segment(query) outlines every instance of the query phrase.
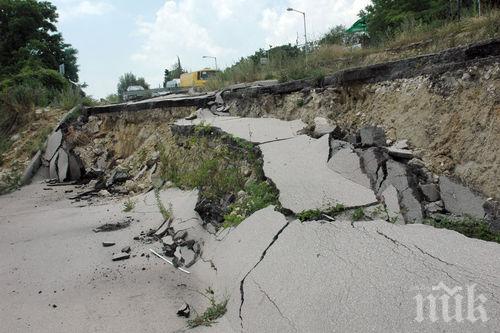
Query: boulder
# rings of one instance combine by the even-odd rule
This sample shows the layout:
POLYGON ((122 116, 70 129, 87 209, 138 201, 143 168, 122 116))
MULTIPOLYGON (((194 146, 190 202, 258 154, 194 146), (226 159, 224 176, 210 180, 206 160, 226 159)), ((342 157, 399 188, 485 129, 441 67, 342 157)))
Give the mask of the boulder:
POLYGON ((371 146, 385 146, 386 144, 386 138, 384 129, 380 127, 374 126, 368 126, 366 127, 365 127, 360 130, 360 134, 361 144, 366 147, 371 146))
POLYGON ((45 151, 44 158, 47 161, 51 161, 54 156, 60 147, 62 143, 62 141, 63 135, 61 130, 58 130, 50 135, 47 142, 47 146, 45 151))
POLYGON ((485 218, 485 211, 483 207, 485 200, 480 196, 468 188, 460 184, 445 176, 441 176, 439 179, 439 184, 441 196, 446 210, 455 215, 468 215, 475 218, 485 218))
POLYGON ((57 164, 59 154, 57 151, 56 153, 52 158, 50 161, 49 168, 49 175, 50 179, 58 179, 57 164))

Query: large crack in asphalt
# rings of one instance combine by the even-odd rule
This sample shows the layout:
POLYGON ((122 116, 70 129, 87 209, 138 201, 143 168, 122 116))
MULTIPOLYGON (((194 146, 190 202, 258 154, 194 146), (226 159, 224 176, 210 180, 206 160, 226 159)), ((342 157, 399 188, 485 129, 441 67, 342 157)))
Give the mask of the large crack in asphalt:
POLYGON ((248 271, 240 282, 240 301, 241 299, 239 310, 240 325, 243 329, 243 323, 242 310, 244 303, 245 300, 244 295, 244 284, 246 279, 257 266, 262 262, 266 255, 268 250, 271 248, 278 239, 280 235, 290 224, 290 222, 287 222, 276 234, 273 238, 271 242, 266 248, 263 252, 258 262, 248 271))

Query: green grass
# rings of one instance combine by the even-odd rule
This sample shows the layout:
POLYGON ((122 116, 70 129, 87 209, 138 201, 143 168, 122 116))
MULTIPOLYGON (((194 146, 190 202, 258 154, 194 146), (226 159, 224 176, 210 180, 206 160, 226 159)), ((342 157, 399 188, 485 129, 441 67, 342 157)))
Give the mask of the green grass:
POLYGON ((278 196, 278 191, 272 186, 265 181, 259 182, 250 182, 245 188, 246 195, 240 200, 230 206, 230 213, 224 216, 224 222, 223 227, 226 228, 236 226, 255 212, 271 205, 279 205, 278 196))
POLYGON ((124 205, 123 212, 132 212, 130 211, 134 210, 136 204, 134 200, 128 199, 128 200, 124 202, 124 205))
POLYGON ((3 160, 3 154, 9 150, 11 148, 12 144, 12 143, 9 137, 0 133, 0 166, 2 166, 4 161, 3 160))
POLYGON ((327 208, 323 210, 317 209, 311 210, 307 210, 303 211, 298 214, 297 213, 297 218, 302 222, 315 220, 319 220, 323 219, 323 214, 325 214, 333 217, 333 216, 337 215, 342 212, 346 209, 344 205, 340 204, 336 204, 335 206, 327 208))
POLYGON ((30 140, 24 150, 28 152, 30 156, 33 156, 38 150, 42 150, 44 147, 47 138, 52 131, 52 127, 48 126, 47 126, 36 133, 36 134, 31 141, 30 140))
POLYGON ((495 242, 500 243, 500 232, 494 232, 490 230, 489 226, 484 219, 479 219, 470 217, 456 218, 452 218, 444 215, 442 216, 424 220, 424 224, 432 225, 437 228, 443 228, 453 230, 458 232, 468 237, 480 239, 487 241, 491 241, 495 242))
POLYGON ((354 210, 352 214, 352 220, 354 221, 358 221, 362 220, 365 216, 364 211, 363 209, 359 207, 354 210))
POLYGON ((226 299, 221 302, 216 301, 213 295, 208 297, 210 301, 210 305, 201 315, 197 315, 195 318, 188 320, 188 328, 194 328, 200 326, 206 326, 208 327, 216 323, 216 320, 223 316, 227 311, 227 306, 228 300, 226 299))
POLYGON ((21 174, 17 171, 15 171, 3 176, 0 180, 0 195, 3 194, 9 193, 19 188, 21 179, 21 174))
POLYGON ((163 205, 163 204, 160 197, 160 191, 159 189, 155 189, 155 197, 158 208, 165 222, 171 219, 172 217, 172 210, 170 206, 168 209, 163 205))

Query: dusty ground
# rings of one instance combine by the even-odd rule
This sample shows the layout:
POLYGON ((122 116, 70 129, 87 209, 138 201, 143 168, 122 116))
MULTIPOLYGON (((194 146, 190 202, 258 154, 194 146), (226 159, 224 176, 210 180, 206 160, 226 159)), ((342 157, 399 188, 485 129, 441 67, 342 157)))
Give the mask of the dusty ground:
MULTIPOLYGON (((132 213, 122 213, 123 202, 110 200, 89 206, 81 206, 70 202, 64 192, 68 187, 45 190, 43 185, 35 184, 0 198, 0 250, 2 257, 0 264, 0 279, 2 287, 0 298, 0 319, 3 332, 172 332, 185 327, 186 321, 176 316, 177 309, 186 301, 192 304, 199 304, 200 298, 196 291, 206 288, 203 284, 198 285, 193 277, 177 270, 153 256, 141 256, 157 244, 148 245, 131 240, 142 231, 157 227, 162 218, 151 195, 138 197, 136 207, 132 213), (128 216, 136 219, 129 228, 107 233, 95 233, 91 230, 103 223, 117 222, 128 216), (111 262, 112 253, 120 252, 121 248, 128 244, 132 249, 130 260, 111 262), (114 247, 104 248, 101 243, 107 239, 117 243, 114 247)), ((196 199, 188 193, 162 194, 164 201, 172 201, 175 209, 182 200, 181 207, 194 206, 196 199)), ((192 214, 192 209, 177 209, 179 216, 192 214)))
POLYGON ((282 96, 259 96, 257 100, 251 98, 232 101, 232 114, 256 117, 265 116, 272 116, 284 119, 301 119, 309 123, 317 116, 325 116, 346 128, 357 128, 367 124, 381 125, 388 131, 391 139, 407 139, 433 172, 455 175, 468 185, 492 197, 500 198, 500 134, 500 63, 483 67, 473 66, 438 77, 424 76, 408 79, 356 86, 332 87, 309 93, 298 93, 282 96))

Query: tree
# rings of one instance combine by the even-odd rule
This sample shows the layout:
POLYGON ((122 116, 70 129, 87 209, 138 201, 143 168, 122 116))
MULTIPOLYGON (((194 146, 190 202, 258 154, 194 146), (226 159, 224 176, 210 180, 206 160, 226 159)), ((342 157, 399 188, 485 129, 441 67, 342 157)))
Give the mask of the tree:
POLYGON ((174 79, 180 78, 181 75, 186 72, 183 68, 181 64, 180 59, 181 58, 177 57, 177 62, 173 65, 172 66, 170 70, 166 69, 165 71, 163 87, 166 87, 168 81, 170 81, 174 79))
POLYGON ((142 86, 145 90, 149 89, 149 84, 147 84, 144 78, 140 77, 136 77, 133 73, 129 72, 130 73, 126 73, 119 78, 119 82, 117 86, 117 92, 121 99, 121 96, 122 98, 124 92, 126 92, 128 87, 133 86, 142 86))
POLYGON ((25 0, 0 0, 0 46, 0 79, 19 73, 24 68, 30 68, 35 69, 40 67, 57 70, 60 64, 65 64, 66 70, 66 77, 78 82, 78 67, 76 63, 76 57, 77 51, 68 44, 64 43, 62 36, 57 30, 55 25, 58 17, 55 6, 47 1, 25 0))
POLYGON ((333 28, 327 33, 319 40, 319 44, 333 44, 340 45, 344 44, 344 41, 346 37, 346 28, 342 25, 338 25, 333 28))

